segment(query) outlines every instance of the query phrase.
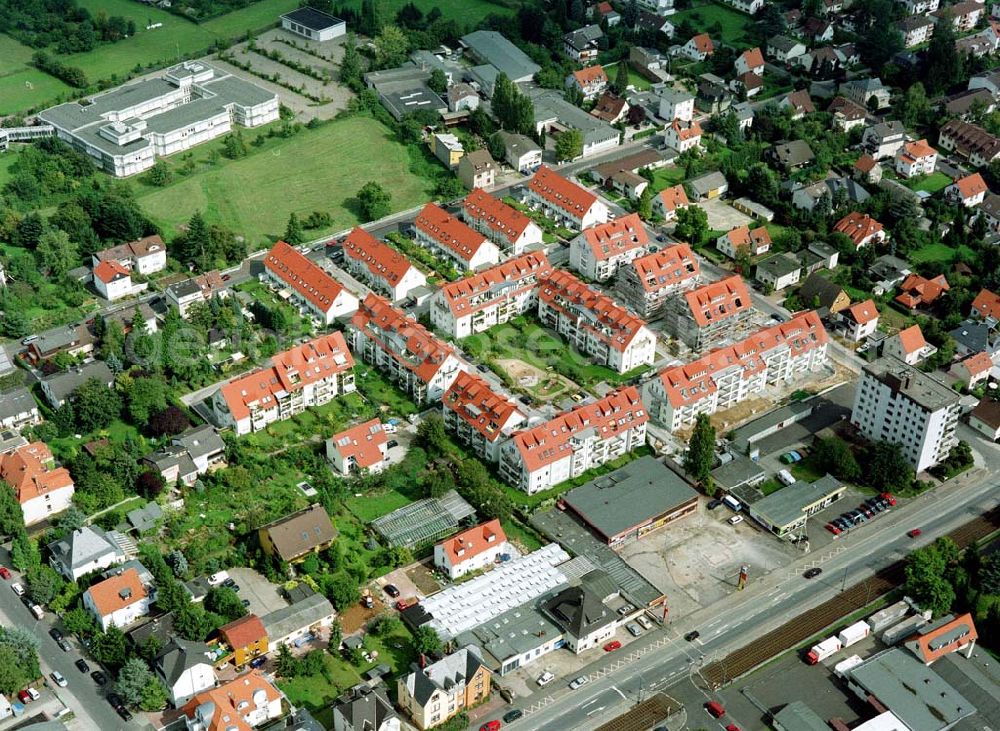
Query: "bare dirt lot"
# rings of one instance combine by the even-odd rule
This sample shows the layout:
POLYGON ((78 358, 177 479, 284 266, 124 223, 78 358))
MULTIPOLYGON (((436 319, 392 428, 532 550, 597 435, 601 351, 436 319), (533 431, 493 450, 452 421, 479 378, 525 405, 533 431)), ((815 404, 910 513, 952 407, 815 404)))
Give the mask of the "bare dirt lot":
POLYGON ((727 202, 718 198, 703 201, 697 204, 706 213, 710 230, 729 231, 733 228, 753 222, 752 218, 738 211, 727 202))
POLYGON ((578 385, 563 376, 542 369, 518 359, 499 359, 495 361, 512 377, 517 385, 529 393, 538 400, 547 402, 568 393, 574 393, 580 390, 578 385))

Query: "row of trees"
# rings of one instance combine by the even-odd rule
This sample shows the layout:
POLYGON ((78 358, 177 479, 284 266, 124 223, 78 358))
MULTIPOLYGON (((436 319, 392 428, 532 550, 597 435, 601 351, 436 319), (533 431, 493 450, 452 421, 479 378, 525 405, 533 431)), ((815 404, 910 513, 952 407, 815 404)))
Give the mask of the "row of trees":
POLYGON ((16 0, 0 0, 0 31, 12 36, 22 43, 34 48, 52 48, 61 55, 92 50, 101 43, 109 43, 118 41, 134 34, 136 30, 135 22, 122 16, 115 15, 109 16, 103 11, 93 14, 72 0, 33 0, 27 3, 16 0))

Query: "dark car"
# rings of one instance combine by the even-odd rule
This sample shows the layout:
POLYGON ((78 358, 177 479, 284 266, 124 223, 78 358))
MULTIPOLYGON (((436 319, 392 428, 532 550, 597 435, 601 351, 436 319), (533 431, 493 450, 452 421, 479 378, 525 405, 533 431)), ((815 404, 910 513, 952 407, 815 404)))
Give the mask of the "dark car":
POLYGON ((115 706, 115 710, 122 719, 127 722, 132 720, 133 716, 129 710, 123 705, 115 706))
POLYGON ((531 397, 525 396, 527 395, 522 395, 518 397, 518 400, 522 403, 530 406, 532 402, 530 398, 531 397))
POLYGON ((391 598, 396 598, 400 596, 400 592, 397 587, 391 584, 387 584, 384 588, 384 592, 391 598))
POLYGON ((487 366, 483 364, 479 364, 475 367, 481 372, 486 372, 489 370, 487 366))
POLYGON ((700 632, 696 630, 691 631, 684 635, 684 639, 689 642, 692 642, 700 637, 700 632))
POLYGON ((266 661, 266 656, 258 656, 251 660, 249 664, 252 668, 258 668, 264 665, 266 661))
POLYGON ((719 500, 713 499, 706 504, 706 508, 709 510, 714 510, 719 507, 723 503, 719 500))
POLYGON ((91 673, 91 678, 100 686, 104 686, 107 682, 107 676, 103 672, 98 670, 91 673))
POLYGON ((394 440, 388 440, 387 444, 387 448, 391 448, 398 447, 399 445, 398 441, 393 439, 394 440))
POLYGON ((247 599, 243 599, 242 601, 242 605, 245 607, 249 607, 250 605, 250 601, 247 599))
POLYGON ((236 582, 233 578, 229 577, 223 581, 223 586, 230 588, 234 588, 236 586, 236 582))
POLYGON ((112 693, 107 694, 107 699, 110 705, 114 707, 120 706, 124 706, 123 699, 116 693, 112 693))
POLYGON ((90 668, 88 664, 84 659, 81 658, 76 660, 74 664, 80 672, 85 673, 90 673, 90 668))
POLYGON ((55 642, 59 646, 62 651, 68 652, 73 648, 65 638, 61 638, 55 642))
POLYGON ((512 709, 502 716, 502 720, 506 723, 510 723, 521 718, 523 715, 523 711, 519 709, 512 709))
POLYGON ((49 634, 52 639, 58 642, 59 640, 63 639, 63 633, 57 628, 54 627, 49 630, 49 634))
POLYGON ((803 575, 805 579, 810 579, 816 577, 822 573, 822 568, 817 567, 813 567, 806 570, 803 575))

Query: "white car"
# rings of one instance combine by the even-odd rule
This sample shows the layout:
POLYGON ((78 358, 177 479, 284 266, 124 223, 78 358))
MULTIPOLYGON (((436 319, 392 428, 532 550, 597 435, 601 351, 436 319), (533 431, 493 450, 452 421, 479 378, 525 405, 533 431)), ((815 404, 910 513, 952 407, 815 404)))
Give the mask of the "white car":
POLYGON ((541 676, 539 676, 536 682, 541 687, 546 685, 551 682, 555 678, 554 674, 546 670, 541 676))
POLYGON ((50 676, 55 683, 60 687, 67 687, 68 683, 63 675, 57 671, 53 671, 50 676))
POLYGON ((25 593, 25 589, 23 585, 19 582, 15 582, 11 584, 11 588, 17 596, 23 596, 25 593))
POLYGON ((571 682, 569 686, 570 690, 575 690, 581 687, 589 682, 589 678, 585 676, 580 676, 571 682))
POLYGON ((730 525, 736 525, 744 521, 743 515, 736 515, 732 517, 728 520, 730 525))

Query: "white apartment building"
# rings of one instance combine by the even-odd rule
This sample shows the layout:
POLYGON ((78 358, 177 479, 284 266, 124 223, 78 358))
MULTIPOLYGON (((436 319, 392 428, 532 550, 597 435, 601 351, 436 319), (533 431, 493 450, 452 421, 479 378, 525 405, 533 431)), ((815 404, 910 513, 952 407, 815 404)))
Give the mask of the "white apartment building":
POLYGON ((435 328, 455 338, 462 338, 508 321, 536 307, 539 282, 554 271, 544 252, 523 254, 475 275, 446 284, 435 292, 430 299, 430 317, 435 328))
POLYGON ((873 441, 887 441, 899 444, 918 474, 935 465, 947 456, 953 446, 957 444, 955 433, 960 413, 959 394, 932 376, 894 357, 885 357, 864 366, 858 386, 850 420, 866 439, 873 441))
POLYGON ((435 545, 433 554, 435 566, 443 571, 453 580, 470 573, 491 567, 501 554, 509 553, 511 549, 499 520, 495 519, 466 530, 435 545))
POLYGON ((336 319, 345 317, 355 311, 359 305, 357 297, 331 276, 320 266, 305 256, 294 247, 283 241, 278 241, 264 258, 264 272, 260 275, 263 280, 287 289, 302 311, 322 325, 331 325, 336 319))
POLYGON ((608 207, 592 192, 564 178, 543 164, 525 188, 524 202, 533 208, 539 208, 560 223, 577 231, 608 221, 608 207))
POLYGON ((350 330, 353 350, 363 361, 372 365, 384 373, 419 404, 438 402, 463 368, 452 347, 437 338, 415 320, 389 304, 385 299, 370 293, 362 303, 352 319, 350 330))
POLYGON ((344 268, 375 291, 387 297, 393 302, 403 301, 413 289, 426 286, 426 276, 412 264, 404 254, 376 239, 361 227, 355 227, 343 241, 344 261, 344 268))
POLYGON ((937 160, 937 151, 927 143, 925 139, 905 143, 903 147, 897 154, 895 158, 895 167, 897 174, 904 178, 916 177, 922 175, 929 175, 934 172, 937 160))
POLYGON ((678 243, 634 260, 618 269, 618 275, 615 286, 615 295, 629 308, 647 322, 663 316, 665 304, 670 297, 697 285, 701 267, 687 243, 678 243))
POLYGON ((613 277, 619 267, 646 253, 649 243, 649 235, 637 213, 632 213, 602 224, 585 229, 570 242, 570 267, 589 279, 603 282, 613 277))
POLYGON ((556 331, 578 349, 597 363, 621 373, 652 363, 655 358, 656 337, 644 322, 609 297, 589 287, 565 270, 557 270, 542 282, 538 296, 538 315, 542 323, 556 331))
POLYGON ((689 347, 696 351, 709 347, 714 347, 743 335, 754 313, 752 301, 745 280, 738 274, 725 279, 695 287, 667 300, 663 309, 666 331, 680 339, 689 347))
POLYGON ((828 336, 818 315, 813 311, 808 311, 780 324, 760 330, 749 337, 729 347, 713 350, 693 362, 667 368, 645 385, 644 397, 653 421, 672 431, 690 428, 699 414, 713 414, 763 392, 766 387, 789 382, 822 369, 827 361, 828 336))
POLYGON ((446 429, 454 433, 461 442, 469 446, 481 457, 495 463, 499 458, 499 447, 525 424, 527 419, 510 397, 494 392, 487 382, 476 374, 461 371, 443 396, 443 418, 446 429))
POLYGON ((681 120, 689 123, 693 119, 695 98, 692 94, 686 91, 667 88, 660 94, 659 107, 659 116, 668 121, 681 120))
POLYGON ((21 508, 25 526, 29 526, 51 518, 69 508, 75 489, 72 477, 65 467, 57 466, 53 454, 44 442, 38 441, 22 446, 6 454, 0 454, 0 489, 11 488, 21 508))
POLYGON ((476 188, 463 201, 463 219, 468 226, 486 237, 508 255, 518 256, 529 246, 540 246, 544 237, 541 227, 524 214, 490 195, 486 191, 476 188))
POLYGON ((634 450, 645 443, 646 427, 649 418, 643 401, 636 387, 630 386, 612 392, 599 401, 577 407, 533 428, 519 432, 500 448, 499 472, 506 481, 529 494, 547 489, 634 450))

